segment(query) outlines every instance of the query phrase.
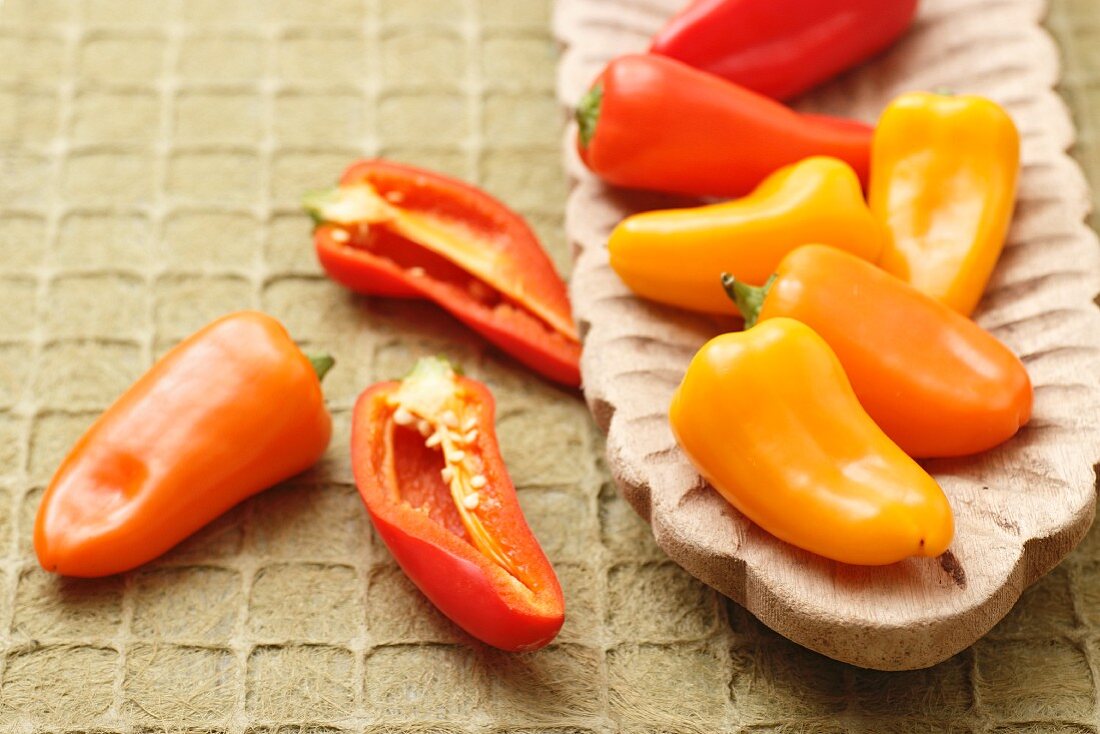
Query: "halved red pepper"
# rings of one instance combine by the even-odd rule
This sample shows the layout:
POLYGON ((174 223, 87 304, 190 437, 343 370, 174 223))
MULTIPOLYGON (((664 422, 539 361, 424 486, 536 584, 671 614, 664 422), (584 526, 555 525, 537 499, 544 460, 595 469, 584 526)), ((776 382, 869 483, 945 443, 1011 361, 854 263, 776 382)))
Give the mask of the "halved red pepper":
POLYGON ((564 620, 564 599, 557 577, 522 515, 513 486, 499 452, 494 429, 494 400, 486 385, 457 375, 444 359, 423 358, 405 380, 380 383, 367 389, 358 399, 353 415, 352 452, 355 481, 376 529, 405 573, 442 612, 473 636, 489 644, 512 651, 540 649, 555 637, 564 620))
POLYGON ((553 380, 574 387, 580 384, 579 361, 580 347, 564 283, 526 222, 502 203, 477 188, 430 171, 379 160, 365 160, 348 167, 337 188, 308 194, 303 203, 317 223, 314 246, 322 266, 333 279, 358 292, 389 297, 421 297, 430 299, 528 367, 553 380))

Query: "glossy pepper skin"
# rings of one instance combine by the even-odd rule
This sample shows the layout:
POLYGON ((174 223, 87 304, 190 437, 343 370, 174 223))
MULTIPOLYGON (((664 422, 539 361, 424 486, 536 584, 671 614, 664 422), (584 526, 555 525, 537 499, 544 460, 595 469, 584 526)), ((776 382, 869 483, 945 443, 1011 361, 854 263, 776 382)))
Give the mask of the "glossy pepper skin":
POLYGON ((918 0, 711 0, 696 0, 678 12, 652 40, 650 52, 670 57, 764 95, 782 100, 797 96, 887 48, 909 27, 917 9, 918 0))
POLYGON ((318 224, 313 238, 317 255, 328 276, 357 292, 378 296, 426 298, 433 301, 526 366, 552 380, 575 388, 580 383, 579 362, 580 347, 564 283, 524 219, 484 192, 463 182, 424 169, 378 160, 357 161, 342 176, 339 188, 308 194, 304 204, 318 224))
POLYGON ((446 361, 430 358, 421 361, 405 381, 380 383, 366 390, 357 401, 353 415, 352 454, 356 484, 377 531, 406 574, 440 610, 474 637, 506 651, 540 649, 555 637, 564 620, 564 597, 553 569, 527 525, 498 448, 494 430, 494 401, 487 387, 474 380, 456 375, 446 361))
POLYGON ((331 434, 331 420, 324 403, 317 371, 276 320, 259 312, 237 312, 214 321, 173 348, 93 423, 62 462, 40 502, 34 533, 34 546, 43 569, 70 576, 97 577, 126 571, 155 558, 239 502, 312 466, 326 450, 331 434))
POLYGON ((657 55, 627 55, 611 61, 577 108, 579 154, 589 169, 609 183, 622 187, 701 196, 737 197, 746 194, 776 170, 811 156, 830 156, 846 161, 863 181, 867 179, 872 128, 859 122, 799 114, 778 102, 674 60, 657 55))
POLYGON ((1024 365, 1007 347, 975 323, 870 264, 828 246, 810 245, 795 250, 780 263, 775 280, 764 290, 733 285, 748 324, 779 318, 792 318, 814 329, 836 353, 863 407, 885 433, 909 455, 920 458, 961 456, 985 451, 1012 437, 1030 418, 1034 391, 1024 365))
POLYGON ((850 166, 834 158, 813 157, 775 172, 749 195, 739 200, 696 208, 648 212, 627 218, 614 229, 608 241, 610 265, 633 291, 649 299, 692 310, 717 313, 737 312, 715 274, 730 270, 739 281, 761 286, 774 272, 781 259, 792 250, 812 240, 848 250, 860 258, 876 262, 887 238, 882 224, 872 216, 864 200, 859 181, 850 166))
POLYGON ((969 315, 977 305, 1002 250, 1012 218, 1019 168, 1020 144, 1018 131, 1009 115, 995 103, 984 98, 915 92, 896 99, 883 113, 874 135, 869 203, 874 214, 887 224, 891 236, 880 262, 881 267, 962 314, 969 315))
POLYGON ((883 566, 911 556, 937 556, 947 549, 953 534, 951 505, 935 481, 882 432, 861 407, 834 352, 811 328, 790 318, 774 318, 743 332, 723 334, 706 343, 694 357, 671 402, 670 423, 678 443, 703 477, 734 506, 763 529, 791 544, 842 563, 883 566))

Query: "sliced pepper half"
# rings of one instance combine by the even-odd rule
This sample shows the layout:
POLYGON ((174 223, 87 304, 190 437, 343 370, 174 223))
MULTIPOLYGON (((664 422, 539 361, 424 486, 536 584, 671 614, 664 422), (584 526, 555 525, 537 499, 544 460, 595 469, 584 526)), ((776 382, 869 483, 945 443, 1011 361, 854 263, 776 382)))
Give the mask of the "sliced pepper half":
POLYGON ((579 342, 564 283, 524 220, 488 194, 462 182, 414 167, 374 160, 355 163, 343 174, 339 187, 307 194, 303 204, 317 223, 314 248, 328 275, 351 289, 371 295, 429 298, 525 365, 551 379, 570 386, 579 386, 579 342))
POLYGON ((487 386, 456 374, 446 361, 431 357, 420 361, 405 381, 375 384, 360 396, 353 412, 352 448, 355 481, 377 531, 406 574, 439 609, 470 634, 491 645, 510 651, 535 650, 553 640, 564 621, 564 598, 556 575, 525 520, 498 448, 494 428, 494 402, 487 386))

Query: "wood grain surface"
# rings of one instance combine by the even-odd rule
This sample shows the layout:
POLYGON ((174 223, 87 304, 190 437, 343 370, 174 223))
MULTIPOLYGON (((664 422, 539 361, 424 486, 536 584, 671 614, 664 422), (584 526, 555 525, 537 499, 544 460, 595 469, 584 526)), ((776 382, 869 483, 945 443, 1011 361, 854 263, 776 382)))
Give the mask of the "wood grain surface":
MULTIPOLYGON (((886 55, 799 100, 800 108, 874 120, 885 104, 904 91, 942 87, 991 97, 1009 109, 1022 133, 1024 166, 1015 221, 1005 251, 975 318, 1024 359, 1035 386, 1035 413, 1029 426, 1007 444, 977 457, 926 462, 949 496, 957 516, 956 540, 940 559, 913 559, 887 568, 862 568, 833 563, 775 540, 735 511, 700 478, 674 441, 666 420, 667 405, 693 353, 709 338, 740 323, 687 313, 635 298, 608 266, 605 242, 610 229, 625 215, 674 203, 671 198, 607 188, 586 171, 573 150, 573 129, 567 132, 563 151, 572 183, 565 227, 576 252, 571 294, 585 344, 582 368, 587 401, 607 440, 608 463, 621 492, 652 527, 656 542, 689 572, 740 603, 771 628, 797 642, 839 660, 883 671, 931 666, 973 643, 1006 614, 1025 588, 1055 566, 1082 538, 1095 515, 1095 464, 1100 458, 1097 409, 1100 405, 1100 315, 1093 301, 1100 288, 1100 247, 1085 223, 1090 196, 1081 171, 1065 152, 1074 141, 1074 128, 1062 101, 1053 90, 1059 76, 1058 52, 1040 24, 1047 6, 1043 0, 926 0, 914 29, 886 55)), ((682 0, 557 0, 554 31, 564 46, 557 89, 562 104, 570 109, 610 57, 639 50, 682 0)))

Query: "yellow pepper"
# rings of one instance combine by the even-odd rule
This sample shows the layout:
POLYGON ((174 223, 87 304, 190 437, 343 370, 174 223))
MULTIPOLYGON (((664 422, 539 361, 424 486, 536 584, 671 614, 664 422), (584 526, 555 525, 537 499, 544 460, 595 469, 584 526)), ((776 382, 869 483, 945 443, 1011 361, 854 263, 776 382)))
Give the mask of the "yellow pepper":
POLYGON ((738 281, 762 286, 789 251, 809 242, 831 245, 873 262, 878 259, 887 237, 883 226, 871 214, 864 200, 858 177, 848 164, 834 158, 812 157, 777 171, 745 198, 696 208, 647 212, 627 218, 614 229, 608 243, 611 266, 634 292, 652 300, 696 311, 715 313, 737 313, 717 278, 721 272, 731 271, 738 281))
POLYGON ((905 94, 887 107, 879 122, 873 140, 869 200, 872 212, 887 225, 890 235, 879 266, 964 315, 969 315, 978 303, 1004 245, 1013 212, 1020 157, 1019 134, 1010 116, 993 101, 973 96, 956 96, 920 92, 905 94))
POLYGON ((795 546, 841 562, 868 565, 890 564, 910 556, 937 556, 946 550, 954 533, 950 503, 934 479, 890 440, 861 407, 837 357, 818 333, 794 319, 775 317, 745 331, 720 335, 709 342, 694 356, 670 406, 670 422, 677 441, 697 469, 726 500, 765 530, 795 546))

